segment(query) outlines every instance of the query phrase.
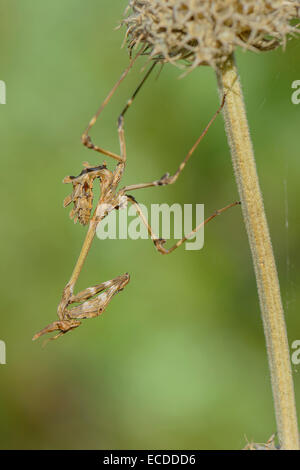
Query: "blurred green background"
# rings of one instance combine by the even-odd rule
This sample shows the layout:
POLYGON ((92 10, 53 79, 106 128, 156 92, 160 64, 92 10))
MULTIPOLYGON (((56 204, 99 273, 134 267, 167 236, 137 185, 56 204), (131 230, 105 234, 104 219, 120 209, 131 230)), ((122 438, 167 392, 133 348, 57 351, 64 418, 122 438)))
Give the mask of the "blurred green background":
MULTIPOLYGON (((128 271, 132 280, 121 295, 116 296, 102 317, 85 321, 81 327, 43 349, 41 343, 31 343, 32 334, 56 319, 56 307, 80 249, 86 229, 71 222, 61 203, 70 190, 60 182, 65 175, 79 173, 82 161, 100 164, 101 157, 81 146, 80 136, 92 115, 128 63, 127 51, 120 48, 124 30, 114 31, 128 2, 105 0, 70 0, 43 2, 36 0, 0 0, 0 78, 7 84, 7 104, 0 106, 1 178, 1 308, 0 339, 7 343, 7 365, 0 365, 0 444, 1 448, 70 449, 82 448, 113 449, 212 449, 243 448, 246 438, 264 443, 276 429, 264 340, 253 271, 240 209, 233 209, 206 227, 204 250, 197 251, 178 250, 168 257, 159 256, 150 240, 95 240, 77 287, 85 288, 128 271)), ((300 78, 300 41, 289 42, 287 50, 263 54, 237 53, 267 213, 270 225, 285 306, 290 344, 300 338, 299 297, 300 268, 299 251, 299 107, 291 103, 291 83, 300 78)), ((218 107, 215 75, 205 66, 178 81, 181 71, 166 65, 157 81, 154 73, 129 113, 125 123, 128 155, 124 184, 155 180, 167 171, 173 172, 218 107)), ((175 186, 141 190, 136 196, 142 203, 204 203, 206 215, 238 198, 222 121, 220 116, 175 186)), ((96 143, 118 152, 116 118, 140 79, 145 59, 141 58, 110 104, 92 134, 96 143)), ((300 378, 297 366, 293 367, 298 404, 300 400, 300 378)))

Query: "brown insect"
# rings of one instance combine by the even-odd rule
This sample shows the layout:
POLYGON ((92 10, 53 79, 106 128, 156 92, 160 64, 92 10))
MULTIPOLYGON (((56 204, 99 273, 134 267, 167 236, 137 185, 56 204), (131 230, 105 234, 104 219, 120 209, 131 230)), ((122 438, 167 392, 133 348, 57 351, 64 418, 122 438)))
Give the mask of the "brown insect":
POLYGON ((70 279, 63 291, 62 297, 57 310, 58 319, 34 335, 33 340, 47 333, 58 331, 51 339, 55 339, 79 326, 82 319, 93 318, 103 313, 113 296, 123 290, 129 281, 128 273, 106 282, 84 290, 78 294, 74 294, 74 288, 94 238, 97 226, 109 213, 129 203, 134 205, 138 213, 145 225, 158 251, 162 254, 169 254, 182 244, 208 222, 223 212, 240 203, 236 201, 217 211, 192 230, 190 234, 184 237, 168 249, 164 247, 165 241, 154 234, 137 201, 127 192, 145 188, 173 184, 177 179, 192 155, 223 107, 225 102, 224 95, 221 105, 173 175, 166 173, 159 179, 151 182, 131 185, 118 189, 125 169, 126 161, 126 149, 124 133, 124 116, 144 83, 158 62, 153 63, 118 118, 118 132, 120 147, 120 155, 111 152, 93 144, 89 132, 119 86, 125 78, 141 52, 130 62, 130 64, 110 92, 82 135, 82 142, 86 147, 113 159, 118 162, 113 171, 108 169, 105 162, 99 166, 94 166, 84 163, 84 168, 77 177, 67 176, 62 182, 67 183, 72 183, 73 189, 72 194, 64 199, 65 207, 73 202, 73 208, 70 214, 71 218, 83 225, 90 224, 79 256, 70 279), (100 181, 100 197, 92 216, 93 198, 93 186, 96 180, 100 181))

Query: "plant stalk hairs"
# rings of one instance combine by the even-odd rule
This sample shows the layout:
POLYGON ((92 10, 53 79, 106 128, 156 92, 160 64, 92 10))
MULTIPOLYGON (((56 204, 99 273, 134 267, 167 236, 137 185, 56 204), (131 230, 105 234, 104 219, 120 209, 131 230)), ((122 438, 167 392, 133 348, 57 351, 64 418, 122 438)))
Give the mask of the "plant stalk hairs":
POLYGON ((211 65, 216 73, 220 97, 226 96, 224 110, 225 126, 229 144, 254 266, 266 342, 275 409, 277 428, 281 449, 299 449, 299 439, 293 383, 284 315, 276 267, 258 179, 241 86, 234 58, 234 51, 238 45, 245 50, 260 52, 268 51, 281 46, 285 47, 288 40, 299 33, 300 2, 293 0, 130 0, 123 24, 126 28, 126 41, 131 54, 137 46, 144 46, 150 59, 179 66, 188 72, 201 65, 211 65))

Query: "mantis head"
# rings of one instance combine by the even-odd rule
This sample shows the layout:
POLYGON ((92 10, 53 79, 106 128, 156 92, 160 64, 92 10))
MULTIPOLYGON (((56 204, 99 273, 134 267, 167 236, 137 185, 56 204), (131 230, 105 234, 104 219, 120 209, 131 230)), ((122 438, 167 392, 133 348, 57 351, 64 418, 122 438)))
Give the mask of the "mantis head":
POLYGON ((48 339, 48 341, 57 339, 58 338, 69 331, 74 329, 81 325, 81 321, 73 319, 67 319, 69 320, 56 321, 48 325, 43 329, 34 335, 32 339, 33 341, 37 339, 45 334, 50 333, 55 331, 59 331, 59 333, 54 336, 53 337, 48 339))

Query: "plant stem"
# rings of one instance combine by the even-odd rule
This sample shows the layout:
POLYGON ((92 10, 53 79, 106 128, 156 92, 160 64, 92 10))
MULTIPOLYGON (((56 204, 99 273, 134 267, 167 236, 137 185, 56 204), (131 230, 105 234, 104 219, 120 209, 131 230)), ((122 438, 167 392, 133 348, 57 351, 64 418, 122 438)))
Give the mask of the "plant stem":
POLYGON ((299 439, 294 391, 285 321, 277 272, 261 193, 256 168, 253 149, 248 126, 242 91, 236 66, 234 56, 231 56, 223 67, 216 70, 220 95, 227 94, 224 110, 225 125, 242 206, 243 215, 251 249, 257 284, 267 349, 279 440, 282 449, 299 449, 299 439))

